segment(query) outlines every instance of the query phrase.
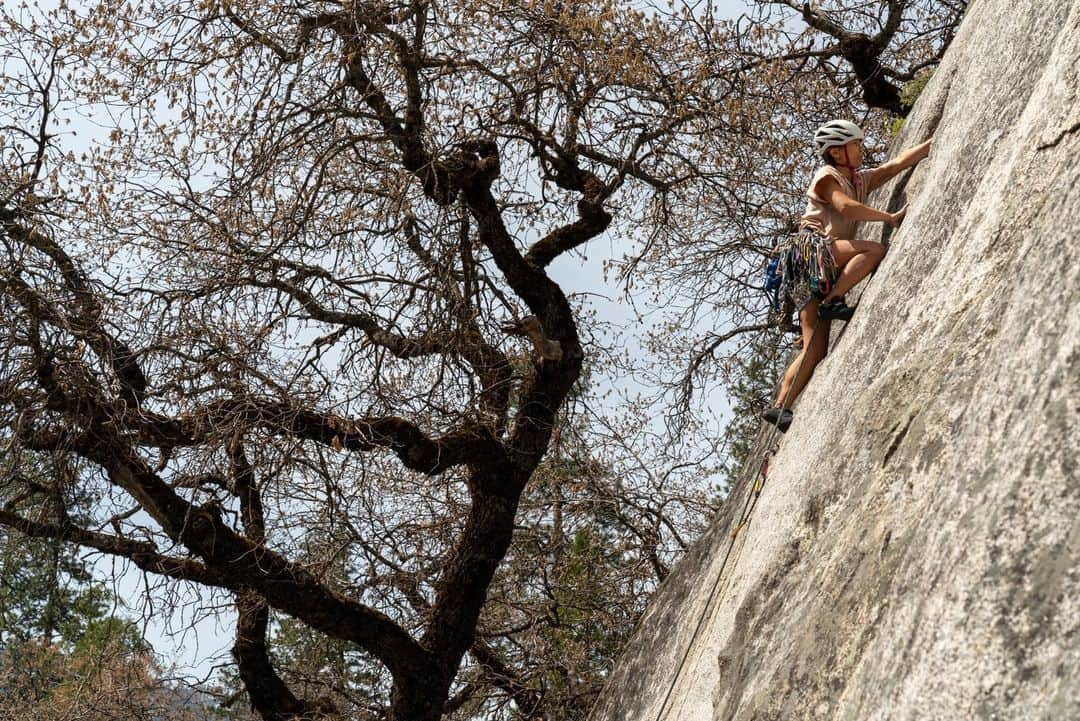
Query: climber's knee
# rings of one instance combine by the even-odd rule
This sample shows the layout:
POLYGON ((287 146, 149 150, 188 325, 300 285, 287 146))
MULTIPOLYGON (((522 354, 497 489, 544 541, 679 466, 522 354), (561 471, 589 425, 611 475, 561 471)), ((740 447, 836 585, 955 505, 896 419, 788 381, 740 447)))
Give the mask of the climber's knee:
POLYGON ((862 255, 876 263, 884 256, 884 245, 873 241, 857 240, 835 240, 830 245, 830 250, 833 256, 833 260, 837 267, 842 268, 851 260, 857 256, 862 255))
POLYGON ((882 244, 876 243, 872 243, 867 251, 875 264, 876 265, 883 259, 886 253, 886 247, 882 244))

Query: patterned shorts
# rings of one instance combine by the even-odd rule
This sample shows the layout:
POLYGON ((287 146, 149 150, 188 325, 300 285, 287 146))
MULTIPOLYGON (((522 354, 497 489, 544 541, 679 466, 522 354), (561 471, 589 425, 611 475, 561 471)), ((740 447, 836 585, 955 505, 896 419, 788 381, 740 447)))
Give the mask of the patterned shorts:
POLYGON ((780 246, 778 272, 781 277, 780 298, 789 297, 799 311, 811 301, 823 299, 831 288, 839 274, 840 269, 836 267, 829 247, 831 240, 810 229, 806 229, 780 246))

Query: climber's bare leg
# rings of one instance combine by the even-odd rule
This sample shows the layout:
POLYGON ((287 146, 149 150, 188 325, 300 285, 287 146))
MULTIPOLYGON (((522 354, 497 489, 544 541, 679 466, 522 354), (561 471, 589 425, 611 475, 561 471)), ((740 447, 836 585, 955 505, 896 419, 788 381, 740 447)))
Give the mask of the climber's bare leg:
POLYGON ((854 240, 839 240, 831 242, 830 247, 834 262, 842 270, 833 287, 822 302, 828 302, 845 294, 875 268, 879 264, 885 253, 885 247, 877 242, 854 240))
POLYGON ((817 319, 817 311, 819 303, 815 300, 807 304, 800 312, 800 320, 802 332, 802 351, 794 359, 786 370, 774 405, 790 408, 809 380, 815 367, 827 355, 830 321, 817 319), (820 323, 815 334, 814 329, 820 323))

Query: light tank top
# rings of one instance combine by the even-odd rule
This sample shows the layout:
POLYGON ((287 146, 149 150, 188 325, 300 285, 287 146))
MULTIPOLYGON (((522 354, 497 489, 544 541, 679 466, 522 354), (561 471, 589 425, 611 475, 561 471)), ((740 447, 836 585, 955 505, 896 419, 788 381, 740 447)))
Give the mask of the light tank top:
POLYGON ((799 222, 800 230, 808 228, 832 240, 845 239, 854 239, 854 232, 858 221, 847 219, 829 203, 827 199, 818 194, 819 184, 826 176, 836 179, 843 192, 856 201, 866 204, 866 183, 869 170, 856 170, 856 184, 852 184, 833 166, 823 166, 815 172, 807 192, 808 202, 806 209, 799 222))

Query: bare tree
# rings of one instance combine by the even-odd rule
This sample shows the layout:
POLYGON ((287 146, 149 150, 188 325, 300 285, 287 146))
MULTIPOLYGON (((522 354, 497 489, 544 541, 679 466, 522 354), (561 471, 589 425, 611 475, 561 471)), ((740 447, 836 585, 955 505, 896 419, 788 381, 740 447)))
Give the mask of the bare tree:
POLYGON ((31 536, 55 538, 129 560, 148 573, 233 594, 238 616, 233 656, 252 705, 266 720, 335 715, 328 699, 296 695, 276 669, 268 642, 270 608, 362 651, 384 670, 370 681, 389 701, 367 711, 373 718, 436 719, 469 701, 478 687, 455 681, 467 653, 500 680, 524 714, 537 714, 535 696, 476 632, 493 577, 510 546, 523 493, 550 446, 556 418, 582 370, 584 352, 571 303, 547 270, 552 262, 606 231, 621 204, 630 223, 660 216, 665 194, 700 175, 685 143, 720 122, 706 114, 721 86, 706 82, 677 17, 660 18, 606 3, 412 3, 100 3, 80 11, 7 16, 8 75, 0 230, 4 247, 2 417, 14 450, 76 456, 91 467, 78 481, 99 498, 94 519, 76 524, 61 504, 32 515, 26 503, 61 486, 26 487, 0 513, 0 522, 31 536), (107 126, 108 139, 73 151, 53 122, 67 113, 107 126), (338 542, 352 574, 331 574, 335 559, 304 557, 305 543, 317 532, 338 542))

